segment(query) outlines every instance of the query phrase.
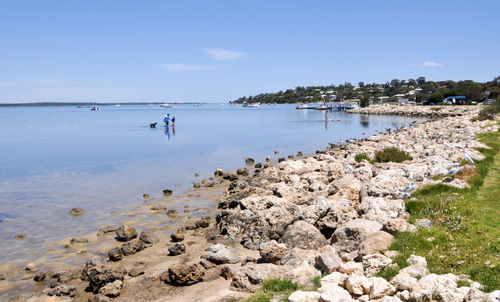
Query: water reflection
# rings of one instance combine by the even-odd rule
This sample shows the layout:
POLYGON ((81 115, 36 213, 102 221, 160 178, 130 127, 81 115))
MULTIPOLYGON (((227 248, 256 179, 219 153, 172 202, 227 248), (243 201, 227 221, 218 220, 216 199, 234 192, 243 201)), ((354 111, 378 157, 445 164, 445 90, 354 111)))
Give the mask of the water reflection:
POLYGON ((360 123, 362 127, 367 128, 368 128, 369 124, 369 115, 360 115, 360 123))
POLYGON ((165 134, 168 139, 169 141, 170 139, 170 133, 169 128, 170 127, 166 126, 165 134))

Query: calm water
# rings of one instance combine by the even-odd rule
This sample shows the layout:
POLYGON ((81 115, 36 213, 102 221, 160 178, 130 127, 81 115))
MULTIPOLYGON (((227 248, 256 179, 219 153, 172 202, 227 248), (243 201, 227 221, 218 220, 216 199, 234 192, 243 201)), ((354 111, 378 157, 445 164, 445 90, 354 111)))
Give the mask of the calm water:
POLYGON ((341 139, 367 136, 386 128, 407 124, 414 120, 402 117, 349 115, 339 112, 329 113, 328 118, 342 120, 326 123, 323 111, 297 110, 292 105, 262 106, 258 108, 248 108, 204 104, 199 107, 179 105, 175 108, 141 105, 119 106, 101 106, 101 111, 92 111, 87 108, 65 107, 44 107, 0 108, 0 241, 0 263, 28 256, 31 252, 42 250, 44 245, 59 238, 68 237, 95 230, 100 225, 109 224, 113 211, 132 210, 143 203, 142 194, 146 192, 159 197, 164 188, 172 188, 177 192, 184 192, 194 180, 194 172, 204 177, 211 176, 215 168, 232 169, 244 165, 245 157, 252 157, 261 162, 267 156, 280 157, 300 152, 311 153, 341 139), (149 123, 156 121, 161 125, 161 119, 167 111, 177 117, 175 129, 149 129, 149 123), (87 214, 76 218, 66 214, 70 209, 77 206, 85 209, 87 214), (27 238, 21 241, 13 239, 14 234, 26 233, 27 238), (280 150, 281 154, 274 156, 274 150, 280 150))

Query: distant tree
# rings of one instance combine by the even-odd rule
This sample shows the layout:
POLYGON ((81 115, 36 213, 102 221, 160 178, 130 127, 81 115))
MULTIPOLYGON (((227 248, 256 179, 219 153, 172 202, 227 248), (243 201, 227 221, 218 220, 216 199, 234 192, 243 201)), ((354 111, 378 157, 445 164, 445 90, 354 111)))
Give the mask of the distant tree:
POLYGON ((416 80, 419 85, 424 84, 426 81, 425 77, 421 77, 423 76, 419 77, 418 76, 417 80, 416 80))
POLYGON ((360 107, 367 107, 369 106, 370 96, 368 95, 364 95, 360 97, 360 107))
POLYGON ((415 79, 408 79, 408 85, 413 86, 415 86, 417 83, 415 79))
POLYGON ((440 93, 435 93, 431 95, 430 95, 428 100, 430 100, 428 101, 435 104, 440 102, 443 101, 444 98, 442 94, 440 93))
POLYGON ((396 87, 400 86, 400 81, 397 79, 393 79, 390 83, 392 87, 396 87))
POLYGON ((365 85, 365 83, 363 82, 359 82, 358 85, 359 87, 363 88, 365 85))

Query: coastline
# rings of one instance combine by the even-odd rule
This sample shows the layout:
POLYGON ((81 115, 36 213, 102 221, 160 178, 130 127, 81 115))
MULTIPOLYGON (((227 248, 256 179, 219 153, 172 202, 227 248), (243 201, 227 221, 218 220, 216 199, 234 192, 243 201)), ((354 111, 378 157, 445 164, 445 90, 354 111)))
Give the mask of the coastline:
MULTIPOLYGON (((185 234, 186 253, 176 256, 167 256, 167 248, 174 245, 169 239, 169 233, 156 232, 159 241, 143 251, 124 257, 121 261, 105 263, 87 263, 88 267, 100 267, 101 272, 126 268, 127 272, 98 288, 97 293, 107 284, 117 280, 122 281, 116 301, 140 297, 144 300, 173 301, 205 293, 203 301, 218 301, 222 298, 247 298, 265 278, 288 277, 304 284, 332 269, 328 263, 333 261, 344 275, 367 269, 363 258, 385 248, 370 251, 368 240, 383 241, 397 231, 411 230, 416 227, 407 223, 403 199, 409 195, 401 191, 414 182, 416 187, 438 182, 431 177, 444 173, 463 157, 462 153, 465 149, 473 158, 480 159, 482 155, 472 148, 482 146, 473 137, 457 139, 458 134, 473 134, 497 129, 496 125, 488 126, 490 122, 478 122, 456 121, 455 116, 470 117, 476 112, 457 111, 452 113, 420 112, 416 112, 388 110, 386 114, 415 115, 444 118, 414 125, 410 128, 403 128, 388 134, 379 134, 353 143, 331 146, 311 156, 283 159, 266 167, 266 162, 248 169, 240 168, 235 173, 219 171, 217 181, 210 185, 195 189, 201 192, 226 191, 224 197, 212 196, 213 200, 219 199, 219 210, 206 218, 189 218, 178 220, 185 225, 174 232, 185 234), (359 152, 372 156, 376 150, 396 145, 414 157, 410 163, 387 163, 374 166, 366 161, 356 162, 354 158, 359 152), (201 277, 190 287, 178 287, 180 274, 170 273, 170 268, 180 262, 184 268, 199 270, 201 277), (131 268, 138 265, 144 268, 144 275, 129 276, 131 268), (229 247, 207 253, 203 250, 218 243, 229 247), (443 141, 448 141, 452 148, 440 146, 443 141), (219 258, 220 251, 230 254, 219 258), (432 143, 431 147, 425 144, 427 140, 432 143), (434 161, 426 160, 434 155, 434 161), (452 133, 452 126, 458 133, 452 133)), ((78 277, 79 269, 74 268, 72 275, 66 281, 53 283, 55 289, 63 283, 75 285, 76 295, 74 301, 93 299, 107 300, 102 294, 94 295, 83 290, 90 282, 78 277)), ((123 244, 107 238, 107 245, 100 247, 102 258, 106 258, 107 250, 123 244)), ((378 265, 368 267, 371 272, 382 267, 380 263, 391 258, 380 254, 378 265)), ((30 301, 44 301, 48 296, 33 296, 30 301)), ((466 186, 466 182, 456 179, 451 185, 466 186)), ((137 228, 137 221, 126 222, 137 228)), ((38 292, 45 288, 45 284, 36 288, 38 292)), ((28 273, 30 283, 35 273, 28 273)), ((97 232, 87 236, 97 238, 97 232)), ((154 224, 139 229, 147 230, 154 224)))

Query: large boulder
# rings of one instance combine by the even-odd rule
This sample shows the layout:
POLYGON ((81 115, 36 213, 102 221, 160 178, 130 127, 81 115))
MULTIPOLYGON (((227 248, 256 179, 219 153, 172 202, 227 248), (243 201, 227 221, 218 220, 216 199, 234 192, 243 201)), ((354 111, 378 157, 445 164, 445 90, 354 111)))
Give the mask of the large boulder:
POLYGON ((119 240, 122 241, 128 241, 132 239, 137 237, 137 234, 136 229, 128 225, 122 225, 116 230, 116 234, 119 240))
POLYGON ((365 219, 355 219, 344 224, 338 227, 334 233, 332 239, 333 243, 337 243, 348 246, 353 243, 358 244, 369 236, 381 230, 383 225, 378 222, 374 221, 365 219))
POLYGON ((321 232, 311 224, 304 221, 297 221, 287 227, 283 235, 278 241, 284 243, 289 247, 297 247, 305 249, 317 249, 324 246, 328 244, 328 242, 321 232))
POLYGON ((219 243, 216 244, 211 246, 208 250, 209 252, 207 256, 207 260, 217 264, 232 263, 236 263, 240 261, 239 255, 235 249, 224 245, 219 243))
POLYGON ((382 231, 378 231, 368 236, 361 242, 360 247, 360 253, 363 255, 372 254, 384 251, 388 249, 394 239, 392 235, 386 232, 382 231))

